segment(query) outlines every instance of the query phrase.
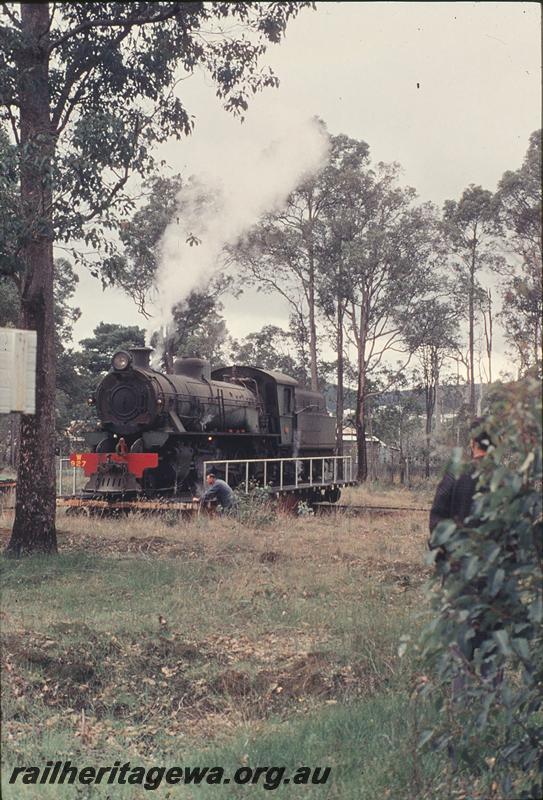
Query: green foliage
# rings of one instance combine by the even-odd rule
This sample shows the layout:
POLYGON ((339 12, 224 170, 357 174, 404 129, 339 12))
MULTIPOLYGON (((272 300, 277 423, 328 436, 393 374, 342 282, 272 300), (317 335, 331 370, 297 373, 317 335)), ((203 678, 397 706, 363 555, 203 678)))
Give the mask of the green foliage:
POLYGON ((276 504, 266 488, 254 485, 249 487, 250 490, 247 494, 243 489, 235 491, 235 517, 244 525, 253 526, 258 528, 272 524, 276 519, 276 504))
POLYGON ((531 135, 528 149, 523 164, 518 170, 505 172, 499 184, 494 200, 494 213, 508 251, 514 255, 515 266, 502 287, 503 307, 499 316, 515 355, 520 360, 519 371, 521 375, 534 366, 541 373, 542 352, 541 331, 541 321, 543 314, 542 297, 543 293, 541 264, 542 248, 541 186, 542 182, 541 151, 541 131, 536 131, 531 135))
POLYGON ((541 254, 541 234, 542 230, 541 213, 541 184, 542 180, 541 143, 542 130, 531 133, 528 149, 522 165, 518 170, 505 172, 500 181, 494 199, 494 213, 499 225, 501 225, 517 253, 527 259, 537 253, 541 254))
POLYGON ((174 326, 174 331, 170 344, 174 353, 181 356, 196 354, 208 359, 216 366, 226 361, 224 348, 227 340, 227 333, 226 324, 220 313, 222 306, 217 301, 212 287, 207 291, 192 291, 184 300, 173 307, 172 312, 174 326))
POLYGON ((17 327, 19 322, 20 306, 20 299, 17 286, 10 276, 0 276, 0 327, 17 327))
POLYGON ((457 276, 457 300, 466 313, 465 306, 468 297, 478 298, 482 297, 482 289, 476 275, 482 268, 501 269, 505 261, 498 251, 496 236, 499 232, 499 226, 496 221, 492 192, 472 184, 463 192, 459 201, 446 200, 443 209, 443 231, 454 255, 459 259, 454 261, 453 266, 457 276))
MULTIPOLYGON (((7 120, 13 128, 21 159, 14 166, 38 171, 54 191, 52 222, 55 240, 82 241, 95 249, 101 247, 110 257, 115 250, 107 231, 118 228, 134 205, 134 192, 129 180, 133 173, 145 179, 156 174, 155 146, 171 137, 180 138, 192 132, 195 122, 175 87, 199 68, 209 75, 226 110, 242 117, 251 96, 265 87, 277 87, 278 80, 271 70, 259 65, 268 44, 280 42, 290 19, 311 3, 291 2, 278 4, 157 2, 124 4, 94 2, 52 5, 44 49, 49 73, 49 85, 35 95, 37 104, 46 104, 51 122, 50 134, 38 136, 26 146, 21 146, 18 122, 21 93, 21 67, 25 58, 27 27, 34 16, 30 12, 22 25, 22 13, 16 6, 0 8, 0 121, 7 120)), ((23 228, 15 226, 8 254, 1 253, 1 266, 13 270, 23 228)), ((111 259, 106 265, 105 280, 113 276, 111 259)), ((46 213, 36 224, 52 227, 46 213)), ((83 259, 80 247, 73 253, 83 259)), ((3 190, 0 176, 0 202, 3 190)))
POLYGON ((543 317, 543 290, 541 262, 533 264, 535 268, 530 270, 527 264, 523 275, 514 275, 505 282, 503 289, 503 306, 499 316, 507 335, 508 342, 513 345, 513 350, 520 374, 524 374, 528 370, 535 367, 541 375, 541 321, 543 317))
POLYGON ((293 377, 305 383, 307 379, 307 372, 305 368, 292 354, 295 345, 292 334, 274 325, 265 325, 258 331, 249 334, 239 341, 231 340, 231 358, 234 363, 251 365, 270 370, 277 370, 293 377))
POLYGON ((530 377, 523 382, 495 388, 489 399, 488 419, 484 426, 497 446, 478 464, 478 487, 471 521, 466 525, 444 520, 434 531, 433 543, 445 557, 437 559, 433 593, 435 616, 421 639, 422 654, 431 670, 431 677, 423 691, 436 701, 441 720, 424 737, 438 750, 446 749, 452 757, 455 780, 468 768, 480 774, 482 783, 497 782, 501 798, 541 798, 543 786, 543 765, 540 759, 543 745, 543 643, 541 486, 542 476, 541 425, 541 397, 538 383, 530 377))
POLYGON ((13 275, 17 271, 19 264, 15 245, 21 233, 20 228, 21 223, 16 212, 18 203, 17 190, 17 180, 18 172, 16 148, 12 145, 5 129, 0 122, 0 275, 13 275))
POLYGON ((160 240, 167 226, 173 220, 177 205, 177 196, 182 187, 181 177, 177 175, 170 178, 153 176, 144 182, 143 191, 147 200, 133 215, 130 220, 122 220, 119 233, 123 247, 121 252, 105 258, 101 266, 101 275, 104 284, 116 284, 125 290, 136 302, 140 310, 144 312, 149 293, 155 284, 158 261, 160 240))
POLYGON ((309 517, 314 516, 314 511, 312 507, 305 501, 300 501, 297 506, 296 510, 298 517, 309 517))
POLYGON ((82 349, 81 360, 81 366, 92 376, 96 378, 109 370, 112 355, 117 351, 135 346, 145 346, 145 331, 137 326, 126 326, 113 323, 107 323, 101 322, 93 331, 94 336, 81 340, 80 344, 82 349))
POLYGON ((71 264, 66 258, 55 259, 54 296, 55 332, 58 340, 63 343, 69 343, 72 339, 72 326, 81 316, 80 309, 71 305, 70 301, 74 296, 79 279, 71 264))

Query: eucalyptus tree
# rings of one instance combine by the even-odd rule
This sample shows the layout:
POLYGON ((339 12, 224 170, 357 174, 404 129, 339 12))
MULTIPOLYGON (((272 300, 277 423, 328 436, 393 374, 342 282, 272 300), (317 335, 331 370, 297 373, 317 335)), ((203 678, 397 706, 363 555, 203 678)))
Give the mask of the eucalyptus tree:
POLYGON ((173 369, 173 361, 177 355, 197 355, 207 359, 217 366, 225 363, 228 334, 226 323, 221 314, 222 306, 217 299, 221 291, 215 292, 213 284, 204 291, 193 290, 181 301, 175 304, 172 309, 172 321, 164 341, 161 341, 161 335, 158 331, 152 336, 151 343, 161 354, 163 368, 170 373, 173 369))
POLYGON ((139 206, 130 217, 122 220, 119 225, 118 233, 120 245, 114 252, 107 255, 101 260, 100 265, 91 268, 96 277, 101 277, 104 285, 113 284, 123 289, 135 302, 139 310, 145 317, 149 317, 148 304, 152 297, 156 286, 160 260, 162 237, 168 225, 175 219, 178 212, 179 194, 184 186, 180 174, 169 177, 158 175, 152 175, 143 182, 139 206))
POLYGON ((457 289, 459 297, 465 308, 464 314, 468 322, 468 355, 467 362, 469 393, 469 407, 471 414, 475 414, 476 408, 475 379, 475 337, 476 313, 485 295, 479 278, 483 270, 497 270, 503 266, 503 258, 499 252, 496 238, 498 231, 495 220, 493 198, 491 192, 472 184, 463 193, 459 201, 447 200, 444 205, 443 214, 444 231, 453 257, 453 263, 458 279, 457 289))
MULTIPOLYGON (((343 136, 329 137, 329 152, 326 161, 319 171, 302 181, 289 196, 283 207, 266 215, 237 245, 232 254, 249 280, 263 290, 281 295, 287 302, 298 327, 307 331, 311 387, 318 390, 318 329, 322 275, 330 270, 330 251, 327 216, 330 208, 339 202, 339 187, 349 160, 364 158, 368 146, 343 136)), ((339 285, 331 281, 336 292, 339 285)), ((321 121, 323 132, 325 127, 321 121)))
POLYGON ((349 295, 345 310, 346 335, 356 348, 357 406, 356 420, 358 463, 358 480, 367 479, 366 433, 367 419, 367 403, 371 390, 371 380, 387 366, 388 380, 385 391, 407 367, 417 342, 415 336, 406 337, 405 332, 409 321, 417 317, 420 303, 436 290, 434 268, 439 255, 436 249, 437 217, 432 204, 415 205, 416 194, 413 188, 399 186, 399 164, 378 164, 376 168, 365 170, 365 178, 357 197, 351 200, 356 231, 345 249, 345 258, 349 295), (391 356, 397 359, 395 366, 390 366, 391 356))
POLYGON ((279 211, 266 214, 231 251, 231 256, 240 266, 248 282, 267 292, 277 293, 287 302, 298 326, 307 331, 310 365, 311 389, 318 390, 317 290, 318 242, 322 232, 322 209, 325 199, 319 190, 318 179, 313 177, 306 180, 289 196, 285 207, 279 211))
POLYGON ((8 552, 14 556, 35 550, 56 552, 55 513, 54 412, 55 368, 53 304, 53 243, 60 241, 83 240, 88 247, 108 246, 106 235, 133 206, 129 181, 132 174, 147 177, 155 170, 153 146, 171 137, 190 134, 194 120, 176 92, 177 83, 200 67, 210 75, 227 110, 241 115, 247 108, 250 95, 264 87, 278 84, 272 72, 258 67, 268 43, 280 42, 288 21, 309 3, 226 3, 179 2, 95 3, 2 3, 0 30, 0 104, 3 120, 9 124, 18 153, 20 188, 17 213, 21 231, 10 255, 21 275, 21 326, 38 330, 36 415, 22 415, 16 514, 8 552))
POLYGON ((318 305, 331 332, 330 341, 336 352, 336 450, 339 455, 343 452, 343 424, 345 401, 345 374, 346 370, 345 337, 345 314, 350 295, 350 286, 347 265, 347 253, 359 226, 356 215, 357 199, 364 190, 365 173, 364 166, 369 162, 369 148, 366 142, 355 140, 343 135, 332 137, 329 162, 323 176, 328 187, 329 199, 324 212, 325 222, 321 246, 321 260, 318 276, 318 305))
POLYGON ((305 385, 307 374, 304 366, 295 355, 295 344, 292 333, 274 325, 265 325, 258 331, 248 334, 241 340, 231 340, 230 347, 231 362, 238 364, 245 364, 257 366, 267 369, 280 371, 293 377, 305 385))
POLYGON ((415 356, 416 364, 414 378, 418 391, 424 396, 425 422, 425 476, 430 477, 431 436, 434 429, 434 420, 441 375, 446 359, 458 350, 460 312, 454 303, 432 298, 420 303, 415 317, 409 321, 405 332, 406 338, 411 341, 415 356))
POLYGON ((15 253, 17 240, 20 235, 20 216, 16 213, 18 201, 18 156, 17 149, 10 140, 7 128, 2 122, 0 117, 0 276, 16 279, 18 263, 15 253))
POLYGON ((535 366, 540 372, 542 359, 541 320, 543 315, 542 298, 543 294, 542 279, 542 189, 541 130, 532 133, 523 163, 519 169, 505 172, 499 183, 494 199, 494 212, 502 233, 510 266, 510 271, 503 286, 503 308, 501 316, 508 341, 512 344, 519 359, 521 372, 535 366))
POLYGON ((112 353, 118 350, 145 345, 145 330, 137 326, 127 326, 114 323, 101 322, 93 329, 93 335, 81 340, 80 345, 82 351, 80 357, 81 364, 85 371, 96 381, 109 370, 112 353))

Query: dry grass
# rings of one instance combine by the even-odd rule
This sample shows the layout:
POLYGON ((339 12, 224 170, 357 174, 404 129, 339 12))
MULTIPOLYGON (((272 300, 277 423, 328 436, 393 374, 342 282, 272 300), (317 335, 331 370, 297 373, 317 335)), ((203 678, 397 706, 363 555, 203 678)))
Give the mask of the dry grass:
POLYGON ((422 482, 415 487, 410 488, 399 485, 390 485, 375 483, 371 483, 353 487, 348 487, 342 491, 341 503, 353 505, 375 505, 408 507, 412 508, 429 507, 435 488, 435 481, 427 482, 422 482))
MULTIPOLYGON (((200 560, 226 564, 241 553, 244 557, 244 570, 255 564, 262 565, 276 560, 307 565, 310 561, 317 569, 328 571, 339 561, 359 565, 377 566, 381 570, 393 570, 397 568, 419 572, 422 566, 427 536, 427 519, 424 512, 404 513, 396 515, 371 515, 353 516, 339 512, 333 516, 315 516, 299 517, 278 513, 275 523, 254 527, 231 518, 215 517, 181 518, 172 524, 155 517, 135 515, 117 520, 68 516, 60 511, 57 520, 57 532, 60 553, 83 551, 110 556, 127 556, 200 560)), ((353 504, 367 502, 369 497, 374 506, 386 500, 386 505, 407 505, 410 498, 404 492, 370 495, 360 489, 346 500, 353 504)), ((11 515, 5 514, 0 519, 0 530, 5 540, 9 534, 11 515)))
MULTIPOLYGON (((329 706, 382 696, 392 709, 387 695, 409 682, 409 666, 397 657, 398 640, 421 605, 427 517, 417 511, 385 516, 278 516, 255 526, 227 517, 202 517, 169 523, 159 518, 133 516, 117 520, 68 516, 58 513, 59 559, 38 558, 6 563, 2 621, 4 673, 10 677, 4 699, 6 750, 10 761, 28 762, 51 757, 51 736, 59 753, 79 753, 98 762, 108 754, 142 758, 151 751, 166 757, 180 736, 195 744, 250 728, 260 736, 276 729, 278 720, 294 720, 329 706)), ((408 505, 405 492, 374 496, 356 489, 348 497, 353 505, 370 497, 373 505, 408 505)), ((6 513, 0 523, 6 539, 10 518, 6 513)))

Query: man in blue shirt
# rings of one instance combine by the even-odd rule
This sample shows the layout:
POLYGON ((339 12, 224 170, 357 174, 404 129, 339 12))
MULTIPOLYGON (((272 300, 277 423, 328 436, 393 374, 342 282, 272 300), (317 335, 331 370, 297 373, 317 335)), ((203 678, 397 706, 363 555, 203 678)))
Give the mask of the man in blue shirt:
POLYGON ((235 498, 233 490, 225 481, 218 479, 214 473, 207 474, 207 481, 208 487, 200 499, 201 504, 208 501, 213 500, 224 510, 231 509, 234 505, 235 498))

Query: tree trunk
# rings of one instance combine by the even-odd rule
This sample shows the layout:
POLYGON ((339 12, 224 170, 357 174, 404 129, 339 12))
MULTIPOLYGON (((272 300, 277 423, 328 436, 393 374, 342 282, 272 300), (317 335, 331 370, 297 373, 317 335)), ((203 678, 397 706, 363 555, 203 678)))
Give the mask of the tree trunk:
POLYGON ((472 416, 475 414, 476 406, 475 391, 474 368, 474 316, 475 294, 476 247, 476 230, 475 228, 472 249, 472 255, 470 267, 470 276, 468 306, 469 324, 469 409, 472 416))
POLYGON ((366 482, 368 475, 367 451, 366 440, 366 435, 365 414, 364 410, 365 400, 363 399, 361 404, 360 413, 357 417, 356 431, 357 435, 357 482, 366 482))
POLYGON ((425 432, 426 443, 425 450, 425 477, 428 479, 430 476, 430 449, 432 426, 432 422, 433 410, 430 406, 427 399, 426 419, 425 432))
POLYGON ((431 439, 433 424, 433 420, 436 404, 438 376, 438 354, 435 348, 430 348, 430 352, 428 358, 428 367, 425 390, 426 421, 425 426, 425 437, 426 441, 425 454, 425 478, 430 478, 430 463, 431 439))
POLYGON ((343 455, 343 428, 344 406, 344 366, 343 343, 343 314, 340 300, 338 299, 336 340, 337 348, 337 381, 336 404, 336 455, 343 455))
POLYGON ((10 415, 10 431, 9 435, 10 439, 9 441, 8 462, 10 467, 16 469, 18 462, 19 438, 19 433, 20 425, 19 414, 12 412, 10 415))
POLYGON ((489 288, 488 293, 488 325, 487 348, 489 383, 492 384, 492 357, 493 335, 492 303, 492 298, 491 291, 489 288))
POLYGON ((309 258, 310 272, 309 283, 309 336, 310 356, 311 388, 314 391, 318 391, 317 346, 317 341, 315 311, 315 269, 313 247, 312 242, 310 242, 308 254, 309 258))
POLYGON ((357 481, 362 482, 366 482, 368 475, 367 453, 366 438, 366 397, 365 350, 366 334, 363 328, 363 322, 361 319, 359 347, 358 364, 357 409, 356 422, 357 444, 357 481))
POLYGON ((23 328, 37 330, 36 415, 21 415, 15 520, 7 553, 15 557, 34 552, 56 553, 57 549, 55 522, 56 500, 55 471, 55 357, 54 334, 52 197, 50 171, 54 143, 50 125, 49 106, 48 40, 49 10, 48 3, 34 4, 24 3, 21 7, 23 46, 19 55, 21 156, 21 200, 28 236, 22 250, 25 275, 21 304, 21 324, 23 328))
POLYGON ((534 361, 535 375, 539 376, 541 371, 540 358, 540 351, 542 346, 539 319, 536 315, 534 327, 534 361))

